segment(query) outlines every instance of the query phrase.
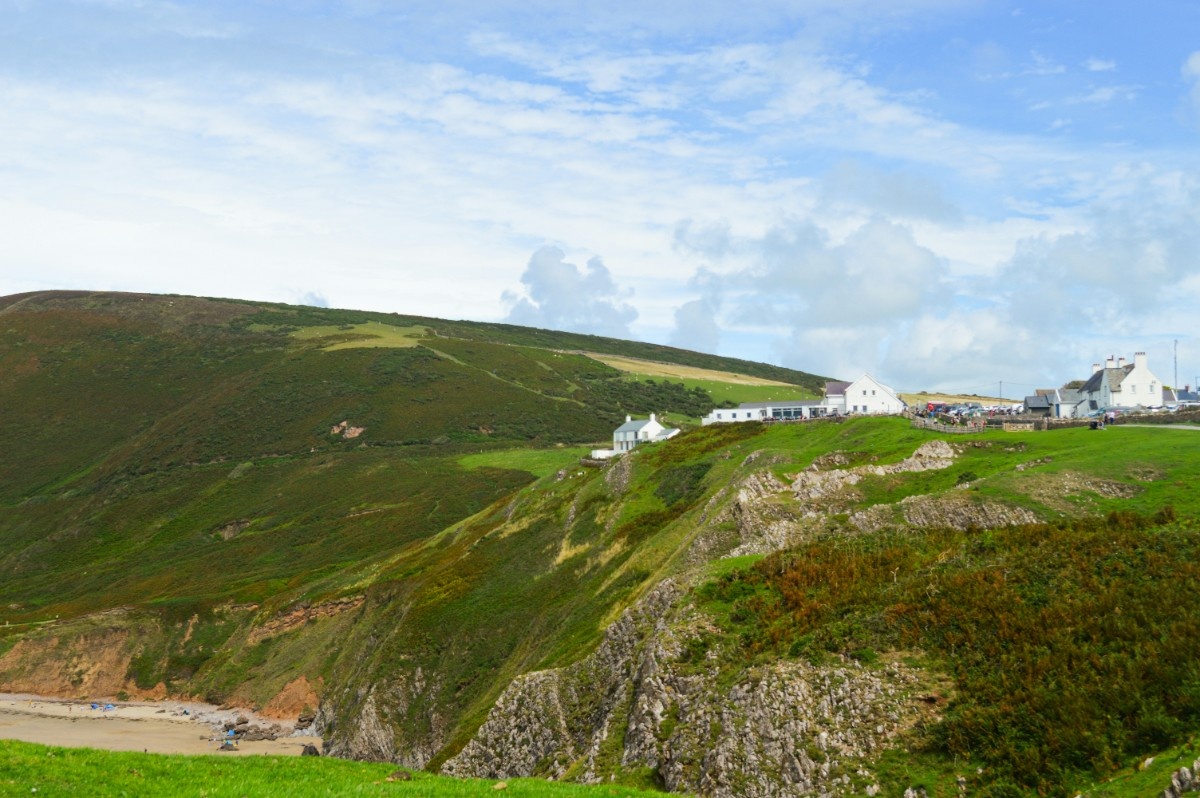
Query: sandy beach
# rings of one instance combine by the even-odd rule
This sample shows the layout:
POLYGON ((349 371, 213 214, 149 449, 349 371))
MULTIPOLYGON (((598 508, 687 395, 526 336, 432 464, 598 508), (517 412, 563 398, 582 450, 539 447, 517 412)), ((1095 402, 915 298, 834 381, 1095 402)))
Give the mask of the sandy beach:
MULTIPOLYGON (((111 702, 112 709, 104 709, 106 702, 98 702, 99 708, 93 709, 91 702, 0 693, 0 739, 13 739, 50 745, 179 754, 217 754, 225 723, 245 715, 253 725, 269 726, 273 723, 245 710, 225 709, 208 704, 174 701, 148 702, 111 702)), ((235 751, 220 751, 221 755, 252 755, 256 754, 299 755, 305 744, 322 745, 319 737, 300 735, 268 740, 240 742, 235 751)), ((284 726, 285 735, 291 726, 284 726)))

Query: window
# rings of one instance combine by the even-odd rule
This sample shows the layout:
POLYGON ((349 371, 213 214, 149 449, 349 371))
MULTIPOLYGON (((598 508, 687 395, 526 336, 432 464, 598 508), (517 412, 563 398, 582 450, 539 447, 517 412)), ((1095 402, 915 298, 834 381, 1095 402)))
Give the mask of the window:
POLYGON ((862 390, 862 395, 865 396, 867 395, 867 390, 865 389, 862 390))

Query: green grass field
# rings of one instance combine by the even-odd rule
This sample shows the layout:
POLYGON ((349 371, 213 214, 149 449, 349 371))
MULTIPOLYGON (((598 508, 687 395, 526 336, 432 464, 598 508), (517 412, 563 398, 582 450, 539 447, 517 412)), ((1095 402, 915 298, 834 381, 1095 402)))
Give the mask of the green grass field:
POLYGON ((516 449, 489 451, 466 455, 458 458, 458 463, 465 469, 491 468, 524 471, 538 478, 544 477, 571 466, 577 466, 580 458, 588 456, 590 447, 563 447, 555 449, 516 449))
MULTIPOLYGON (((689 389, 700 389, 709 395, 713 408, 729 401, 735 404, 775 400, 808 400, 821 398, 810 390, 797 386, 769 385, 752 385, 693 378, 676 378, 671 381, 680 383, 689 389)), ((627 377, 626 381, 634 381, 637 377, 627 377)))
POLYGON ((357 762, 328 758, 260 756, 223 758, 219 755, 181 756, 61 748, 0 740, 0 795, 45 798, 88 795, 103 798, 122 796, 156 797, 241 798, 248 796, 286 796, 290 798, 332 798, 338 796, 413 796, 417 798, 470 798, 474 796, 523 796, 527 798, 615 798, 634 795, 657 795, 625 787, 605 786, 592 787, 533 779, 516 779, 505 781, 461 780, 407 771, 412 780, 389 780, 399 769, 394 765, 357 762))

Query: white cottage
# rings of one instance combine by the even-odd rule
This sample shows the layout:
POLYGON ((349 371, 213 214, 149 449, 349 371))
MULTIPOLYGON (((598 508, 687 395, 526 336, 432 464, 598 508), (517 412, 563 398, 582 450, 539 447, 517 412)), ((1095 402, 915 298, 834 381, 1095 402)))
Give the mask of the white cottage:
POLYGON ((679 434, 679 429, 665 427, 657 421, 655 414, 651 413, 649 419, 634 420, 628 414, 624 423, 613 432, 613 449, 592 450, 591 457, 595 459, 607 459, 629 451, 641 444, 664 441, 679 434))
POLYGON ((1099 364, 1093 364, 1093 373, 1080 390, 1081 398, 1078 415, 1110 408, 1126 408, 1158 406, 1163 402, 1163 384, 1148 367, 1147 358, 1145 352, 1137 352, 1132 363, 1127 363, 1125 358, 1108 357, 1103 367, 1099 364))
POLYGON ((826 384, 825 405, 841 414, 898 414, 903 412, 907 405, 890 387, 879 382, 869 374, 865 373, 854 382, 830 382, 826 384))

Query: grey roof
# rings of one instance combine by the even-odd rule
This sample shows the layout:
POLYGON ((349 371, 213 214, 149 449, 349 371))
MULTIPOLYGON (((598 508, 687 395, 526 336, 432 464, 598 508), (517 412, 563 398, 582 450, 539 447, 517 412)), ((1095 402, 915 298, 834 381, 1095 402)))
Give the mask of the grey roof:
POLYGON ((826 383, 825 391, 826 396, 837 396, 844 395, 846 390, 850 385, 851 383, 847 381, 830 381, 826 383))
POLYGON ((1035 395, 1033 396, 1027 396, 1024 401, 1025 406, 1030 409, 1050 409, 1051 405, 1050 398, 1043 395, 1035 395))
POLYGON ((1080 389, 1068 388, 1059 388, 1058 393, 1059 401, 1064 404, 1076 404, 1083 398, 1080 389))
POLYGON ((1200 401, 1200 391, 1180 390, 1176 392, 1176 397, 1178 401, 1200 401))
POLYGON ((640 420, 635 420, 627 421, 615 430, 615 432, 634 432, 639 431, 649 423, 649 419, 642 419, 640 420))
POLYGON ((1093 373, 1080 390, 1084 393, 1094 393, 1100 390, 1102 380, 1107 380, 1111 391, 1118 390, 1126 374, 1133 370, 1133 363, 1119 368, 1103 368, 1093 373))

